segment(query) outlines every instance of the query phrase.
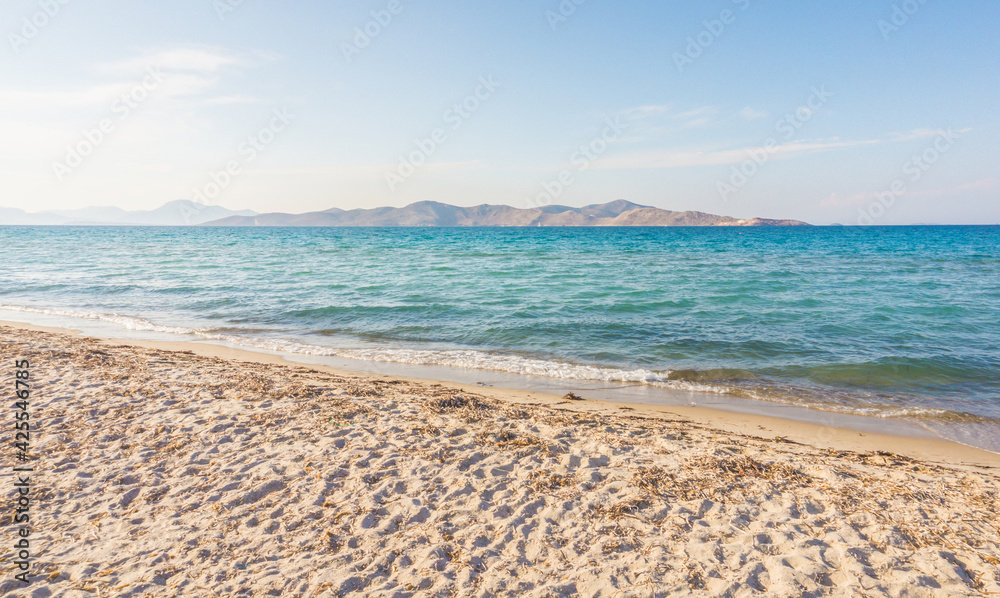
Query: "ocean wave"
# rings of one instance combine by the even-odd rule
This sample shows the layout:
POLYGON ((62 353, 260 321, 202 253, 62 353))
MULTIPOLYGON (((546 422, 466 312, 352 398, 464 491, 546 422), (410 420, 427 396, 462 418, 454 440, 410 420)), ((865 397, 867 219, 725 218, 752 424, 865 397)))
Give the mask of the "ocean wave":
POLYGON ((766 379, 753 372, 739 369, 667 370, 632 369, 577 364, 505 353, 466 349, 436 350, 380 347, 374 348, 349 348, 318 345, 287 338, 260 336, 275 331, 259 328, 228 327, 194 328, 161 325, 141 317, 99 312, 0 304, 0 310, 37 314, 65 318, 107 322, 135 332, 151 332, 185 336, 255 350, 373 362, 469 369, 586 382, 601 382, 645 385, 672 390, 714 394, 807 408, 821 411, 880 418, 951 422, 1000 424, 997 419, 926 406, 903 406, 871 397, 864 400, 844 395, 832 389, 806 388, 766 379))
POLYGON ((98 312, 85 312, 51 308, 37 308, 25 306, 0 304, 0 310, 38 314, 58 317, 82 319, 100 321, 116 324, 128 330, 143 332, 155 332, 186 335, 197 334, 197 330, 186 328, 159 325, 143 318, 98 312))
POLYGON ((595 381, 648 384, 679 389, 707 392, 725 392, 724 388, 685 379, 671 379, 672 372, 584 365, 476 350, 431 350, 380 348, 340 348, 310 344, 283 338, 271 338, 248 335, 249 330, 233 328, 189 328, 160 325, 140 317, 94 312, 85 312, 52 308, 39 308, 11 305, 0 305, 0 310, 34 313, 58 317, 86 319, 112 323, 131 331, 163 333, 198 337, 205 340, 225 342, 245 348, 315 356, 335 357, 365 361, 427 366, 439 366, 502 372, 567 380, 595 381))

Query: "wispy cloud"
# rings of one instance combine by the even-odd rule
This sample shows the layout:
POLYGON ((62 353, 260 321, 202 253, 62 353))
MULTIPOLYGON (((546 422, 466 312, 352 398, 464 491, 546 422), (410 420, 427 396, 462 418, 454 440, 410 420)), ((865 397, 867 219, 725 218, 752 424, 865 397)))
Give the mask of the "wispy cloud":
POLYGON ((617 115, 626 120, 633 121, 639 121, 643 120, 652 121, 662 124, 668 123, 676 127, 689 127, 708 122, 720 112, 716 106, 705 106, 681 111, 675 110, 673 106, 669 104, 664 105, 644 105, 630 108, 620 111, 617 115))
POLYGON ((767 112, 756 110, 749 106, 748 106, 739 111, 739 115, 746 120, 750 121, 762 119, 767 118, 768 114, 767 112))
POLYGON ((955 187, 954 191, 962 192, 969 191, 979 191, 1000 189, 1000 179, 993 177, 983 179, 955 187))
POLYGON ((629 134, 616 140, 617 144, 635 144, 647 142, 653 139, 660 138, 678 131, 712 125, 717 123, 718 108, 713 106, 706 106, 685 110, 677 110, 671 103, 661 105, 643 105, 630 108, 618 112, 615 116, 628 122, 628 128, 629 134))
MULTIPOLYGON (((264 54, 247 55, 216 47, 181 47, 150 52, 145 52, 129 58, 96 64, 90 68, 109 82, 91 84, 74 89, 52 89, 40 90, 0 88, 0 111, 23 115, 40 111, 106 106, 154 73, 158 82, 162 76, 163 85, 157 85, 156 93, 161 97, 194 97, 206 94, 221 84, 224 71, 228 69, 248 68, 260 65, 274 57, 264 54)), ((228 94, 198 100, 207 105, 251 103, 259 100, 246 95, 228 94)))
POLYGON ((222 96, 206 99, 203 103, 206 105, 228 105, 245 104, 258 103, 262 100, 250 96, 240 95, 229 95, 227 96, 222 96))
POLYGON ((658 151, 638 152, 617 157, 609 157, 594 166, 600 169, 660 169, 702 166, 738 164, 748 160, 752 154, 758 154, 763 151, 773 158, 786 158, 866 145, 878 144, 883 140, 840 141, 795 141, 780 145, 767 147, 763 146, 753 146, 734 149, 718 150, 658 151))
MULTIPOLYGON (((989 177, 974 181, 946 187, 912 191, 908 191, 904 194, 908 197, 953 197, 967 193, 1000 190, 1000 179, 993 177, 989 177)), ((832 193, 820 202, 821 207, 828 208, 842 208, 868 205, 879 198, 879 192, 863 192, 845 196, 836 193, 832 193)))
MULTIPOLYGON (((703 166, 739 164, 764 151, 772 159, 789 158, 857 147, 939 136, 942 130, 937 129, 917 129, 909 132, 891 134, 885 138, 860 140, 842 140, 838 137, 812 140, 798 140, 776 145, 758 145, 727 149, 696 149, 677 151, 643 151, 607 158, 594 166, 599 169, 660 169, 703 166)), ((972 129, 961 129, 960 134, 972 129)))
POLYGON ((6 89, 0 89, 0 110, 7 111, 16 111, 55 108, 82 107, 105 104, 109 98, 122 91, 122 84, 104 84, 90 86, 74 90, 53 90, 37 91, 6 89))
MULTIPOLYGON (((388 169, 398 168, 399 163, 335 163, 330 164, 291 166, 280 166, 254 169, 257 173, 272 175, 329 175, 339 173, 350 173, 357 174, 362 173, 367 175, 374 174, 380 179, 382 174, 388 169)), ((465 161, 453 161, 427 162, 421 165, 429 171, 452 171, 478 169, 487 165, 480 160, 467 160, 465 161)))
POLYGON ((915 197, 951 197, 969 193, 993 191, 1000 189, 1000 180, 994 177, 990 177, 966 183, 955 185, 948 187, 940 187, 932 189, 917 190, 908 193, 906 194, 915 197))
POLYGON ((662 115, 668 112, 671 106, 667 105, 644 105, 627 109, 620 112, 619 115, 626 120, 639 120, 662 115))
POLYGON ((719 111, 718 107, 710 106, 705 106, 672 114, 675 119, 688 121, 693 120, 697 120, 716 115, 719 111))
POLYGON ((680 123, 680 129, 685 129, 698 128, 712 125, 717 123, 717 116, 719 111, 717 108, 708 106, 680 113, 675 117, 680 123))
MULTIPOLYGON (((163 74, 166 81, 162 93, 166 96, 196 96, 204 94, 218 86, 227 71, 254 68, 274 59, 274 55, 259 52, 251 54, 239 53, 222 47, 208 46, 182 46, 143 52, 130 58, 98 64, 94 67, 95 71, 118 77, 134 77, 138 74, 152 70, 163 74)), ((258 100, 249 96, 237 94, 227 94, 204 99, 203 103, 209 105, 251 103, 258 100)))
MULTIPOLYGON (((941 134, 941 129, 923 128, 918 128, 910 131, 896 132, 890 133, 889 139, 893 141, 907 141, 931 137, 935 137, 941 134)), ((971 128, 966 128, 956 131, 959 133, 965 133, 971 131, 971 128)))
POLYGON ((253 58, 219 47, 196 46, 198 47, 182 47, 144 52, 136 56, 125 59, 98 64, 94 67, 97 72, 114 75, 123 75, 127 76, 142 72, 148 68, 153 67, 167 71, 209 74, 214 74, 230 67, 251 66, 254 62, 253 58))

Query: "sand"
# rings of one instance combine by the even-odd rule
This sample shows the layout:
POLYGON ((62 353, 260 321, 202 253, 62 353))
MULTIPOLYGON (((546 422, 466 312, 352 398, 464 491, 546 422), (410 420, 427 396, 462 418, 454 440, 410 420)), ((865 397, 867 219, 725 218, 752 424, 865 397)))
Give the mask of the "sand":
MULTIPOLYGON (((32 438, 34 583, 23 589, 8 557, 0 569, 0 595, 110 597, 327 596, 980 596, 1000 593, 1000 463, 997 455, 942 442, 839 432, 823 435, 803 424, 664 408, 654 409, 387 377, 358 375, 213 348, 179 351, 22 327, 0 326, 0 343, 6 373, 16 359, 30 359, 36 385, 30 409, 39 429, 32 438)), ((12 483, 4 481, 3 541, 6 551, 15 541, 12 483)), ((12 481, 10 450, 2 474, 12 481)))

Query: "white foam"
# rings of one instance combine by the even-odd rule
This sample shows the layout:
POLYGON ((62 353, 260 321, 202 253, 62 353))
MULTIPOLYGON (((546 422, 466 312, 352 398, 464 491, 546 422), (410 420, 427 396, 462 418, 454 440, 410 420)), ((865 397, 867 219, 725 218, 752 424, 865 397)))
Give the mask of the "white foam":
POLYGON ((575 364, 474 350, 425 350, 378 348, 339 348, 314 345, 290 340, 217 333, 208 328, 194 329, 159 325, 143 318, 96 312, 79 312, 69 310, 8 305, 0 305, 0 309, 69 318, 78 318, 112 323, 128 330, 194 336, 207 340, 223 342, 245 348, 307 355, 336 357, 356 360, 430 366, 439 366, 494 371, 567 380, 596 381, 646 384, 677 389, 719 393, 726 393, 726 388, 669 379, 671 371, 632 370, 575 364))
POLYGON ((0 305, 0 310, 40 314, 65 318, 75 318, 107 322, 136 332, 152 332, 193 337, 248 349, 375 362, 427 366, 437 366, 492 371, 565 380, 635 383, 677 390, 728 395, 831 412, 891 419, 936 419, 948 415, 948 411, 934 408, 858 405, 805 399, 801 394, 787 397, 746 387, 732 387, 671 379, 671 371, 660 371, 591 366, 474 350, 427 350, 392 348, 342 348, 316 345, 285 339, 215 332, 212 328, 185 328, 159 325, 143 318, 113 314, 10 305, 0 305))
POLYGON ((37 308, 13 305, 0 305, 0 310, 30 313, 60 317, 84 319, 113 323, 129 330, 189 335, 197 334, 197 330, 184 328, 157 325, 143 318, 96 312, 81 312, 49 308, 37 308))

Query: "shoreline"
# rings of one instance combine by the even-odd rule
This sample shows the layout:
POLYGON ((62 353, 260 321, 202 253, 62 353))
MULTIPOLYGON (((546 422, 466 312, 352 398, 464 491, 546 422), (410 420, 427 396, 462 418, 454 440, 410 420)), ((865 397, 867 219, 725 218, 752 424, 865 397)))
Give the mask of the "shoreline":
MULTIPOLYGON (((253 595, 310 598, 451 596, 552 598, 626 596, 840 596, 992 595, 1000 592, 1000 466, 991 454, 950 443, 830 430, 802 424, 696 408, 633 405, 349 372, 224 347, 200 344, 92 338, 49 327, 0 325, 0 353, 5 361, 30 370, 31 398, 20 408, 31 413, 30 478, 26 499, 31 521, 1 526, 7 537, 29 525, 31 595, 111 595, 125 598, 253 595)), ((0 595, 21 590, 20 566, 10 561, 0 569, 0 595)), ((7 500, 24 493, 9 486, 7 500)))
MULTIPOLYGON (((712 384, 674 387, 624 379, 592 377, 533 371, 530 362, 528 371, 478 364, 449 363, 448 359, 441 361, 411 360, 404 355, 401 360, 365 355, 365 350, 339 349, 300 338, 244 338, 237 334, 204 334, 198 329, 158 324, 138 316, 93 313, 77 314, 57 309, 10 306, 0 309, 0 321, 41 325, 59 329, 79 331, 83 335, 126 341, 188 342, 195 346, 214 345, 260 354, 281 356, 289 361, 313 366, 320 365, 360 374, 383 374, 411 379, 445 381, 450 383, 526 391, 561 396, 571 391, 585 398, 629 405, 692 406, 748 416, 759 416, 817 425, 823 429, 850 430, 864 434, 883 434, 910 439, 941 439, 1000 455, 1000 419, 972 417, 967 421, 965 412, 944 410, 939 416, 918 415, 924 407, 873 406, 871 410, 841 406, 836 400, 826 404, 823 398, 791 395, 778 399, 743 396, 715 388, 712 384)), ((406 347, 394 347, 404 352, 406 347)))
MULTIPOLYGON (((984 449, 939 437, 928 431, 922 436, 853 429, 848 427, 803 421, 763 414, 687 405, 658 405, 638 402, 612 401, 589 398, 568 402, 560 395, 530 390, 492 387, 453 381, 344 369, 308 361, 289 359, 284 355, 228 346, 207 341, 201 342, 94 337, 76 329, 0 320, 0 326, 57 334, 69 334, 111 345, 124 345, 170 351, 188 351, 200 356, 236 360, 247 363, 276 364, 291 367, 304 367, 341 376, 365 376, 388 379, 401 379, 410 382, 445 385, 466 392, 473 392, 515 404, 533 403, 578 412, 627 414, 655 418, 682 418, 698 424, 711 426, 725 432, 769 438, 780 438, 817 448, 834 450, 890 452, 943 464, 981 466, 1000 469, 1000 454, 984 449)), ((843 416, 847 418, 868 420, 871 427, 886 426, 885 420, 858 416, 843 416)), ((923 431, 914 425, 914 431, 923 431)))

